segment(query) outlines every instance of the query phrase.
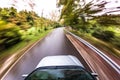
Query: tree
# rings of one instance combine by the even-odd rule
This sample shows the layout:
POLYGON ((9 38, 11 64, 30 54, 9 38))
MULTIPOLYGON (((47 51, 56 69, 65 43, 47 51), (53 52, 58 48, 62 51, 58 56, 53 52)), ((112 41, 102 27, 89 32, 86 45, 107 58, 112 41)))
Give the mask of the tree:
POLYGON ((21 41, 22 40, 21 36, 22 36, 19 32, 19 28, 15 27, 7 29, 5 29, 0 31, 0 44, 1 48, 0 46, 0 51, 9 47, 21 41))
POLYGON ((63 6, 61 12, 61 14, 60 19, 64 19, 64 24, 66 25, 75 26, 76 24, 80 24, 85 25, 87 21, 87 19, 89 19, 91 17, 95 17, 95 14, 103 12, 106 8, 105 9, 105 5, 109 2, 107 2, 103 0, 91 0, 90 2, 86 2, 86 0, 58 0, 58 7, 59 7, 63 6))
POLYGON ((9 9, 7 8, 3 8, 0 13, 1 19, 5 20, 9 18, 9 9))
POLYGON ((77 8, 77 4, 76 4, 77 3, 80 1, 78 0, 59 0, 58 3, 59 8, 62 4, 63 6, 63 7, 61 11, 61 14, 60 19, 64 19, 64 23, 62 24, 68 25, 66 26, 70 25, 73 25, 71 24, 72 22, 74 26, 75 23, 76 25, 78 17, 78 16, 76 12, 74 14, 74 10, 77 8), (75 4, 75 2, 76 1, 76 2, 75 4))

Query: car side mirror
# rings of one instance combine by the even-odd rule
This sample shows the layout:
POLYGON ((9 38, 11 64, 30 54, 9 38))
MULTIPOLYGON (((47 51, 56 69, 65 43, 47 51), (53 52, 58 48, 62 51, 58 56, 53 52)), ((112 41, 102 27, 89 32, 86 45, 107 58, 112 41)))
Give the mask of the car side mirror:
POLYGON ((99 75, 96 73, 90 73, 95 77, 97 77, 99 75))
POLYGON ((28 75, 29 74, 24 74, 23 73, 22 78, 26 78, 28 75))

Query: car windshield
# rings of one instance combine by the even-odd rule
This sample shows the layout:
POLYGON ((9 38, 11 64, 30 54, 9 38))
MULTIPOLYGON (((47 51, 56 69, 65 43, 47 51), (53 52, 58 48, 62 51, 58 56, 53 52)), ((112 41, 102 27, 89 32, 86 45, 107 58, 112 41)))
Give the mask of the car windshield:
POLYGON ((95 78, 88 72, 83 69, 84 68, 78 67, 62 67, 58 66, 60 67, 51 67, 47 68, 49 67, 45 68, 40 68, 32 72, 25 80, 95 80, 95 78))

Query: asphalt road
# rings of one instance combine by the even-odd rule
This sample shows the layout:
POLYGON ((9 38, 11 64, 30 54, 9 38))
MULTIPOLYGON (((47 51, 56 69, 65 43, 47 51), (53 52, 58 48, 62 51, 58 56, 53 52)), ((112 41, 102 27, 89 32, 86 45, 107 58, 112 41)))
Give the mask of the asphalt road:
POLYGON ((22 76, 20 75, 25 74, 27 74, 31 72, 33 69, 34 71, 34 69, 41 59, 46 56, 59 55, 73 55, 79 57, 79 60, 83 61, 82 60, 80 57, 80 55, 71 43, 66 37, 62 28, 57 28, 59 29, 56 29, 52 32, 46 37, 43 39, 36 45, 27 52, 12 68, 2 80, 23 80, 22 76))

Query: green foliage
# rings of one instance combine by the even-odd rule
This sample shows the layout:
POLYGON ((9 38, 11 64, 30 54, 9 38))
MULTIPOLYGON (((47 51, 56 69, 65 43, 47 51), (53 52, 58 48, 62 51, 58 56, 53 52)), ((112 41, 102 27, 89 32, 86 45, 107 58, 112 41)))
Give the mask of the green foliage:
POLYGON ((37 27, 42 27, 40 28, 44 27, 48 27, 53 25, 54 21, 52 21, 48 19, 41 17, 39 17, 36 13, 32 11, 28 11, 24 10, 18 12, 16 11, 18 10, 13 7, 9 8, 0 8, 0 19, 1 21, 5 21, 6 23, 10 23, 14 24, 18 26, 22 29, 25 30, 29 29, 29 28, 34 26, 34 28, 35 26, 37 30, 37 27))
POLYGON ((8 23, 12 23, 20 27, 25 30, 35 25, 36 25, 36 21, 40 18, 35 12, 31 11, 27 11, 25 10, 17 12, 17 11, 18 10, 13 7, 9 8, 1 8, 0 11, 1 9, 0 16, 0 20, 2 20, 8 23))
POLYGON ((9 18, 13 18, 16 17, 17 10, 15 8, 11 7, 12 8, 4 8, 2 9, 1 7, 0 19, 7 21, 9 21, 9 18))
POLYGON ((104 1, 98 0, 96 3, 95 0, 93 0, 87 3, 85 0, 59 0, 58 2, 58 6, 62 6, 60 5, 64 6, 62 8, 60 19, 61 19, 65 20, 63 22, 64 25, 68 26, 72 26, 72 28, 79 28, 78 25, 79 24, 83 26, 85 26, 87 21, 87 18, 92 17, 93 17, 93 15, 99 12, 102 12, 104 10, 105 6, 107 3, 108 2, 104 1))
MULTIPOLYGON (((0 8, 0 50, 2 50, 10 47, 16 44, 17 43, 18 43, 22 40, 27 38, 28 35, 34 35, 36 36, 43 32, 55 27, 58 26, 58 23, 50 20, 43 17, 39 17, 36 13, 32 11, 28 11, 24 10, 18 12, 16 11, 18 10, 13 7, 9 8, 0 8), (29 29, 33 29, 35 30, 31 30, 29 33, 29 29)), ((29 38, 29 39, 26 40, 28 41, 33 38, 29 38)))
POLYGON ((113 31, 104 31, 100 30, 98 31, 94 31, 96 32, 92 33, 92 37, 93 36, 102 40, 106 41, 110 41, 111 39, 115 37, 115 35, 113 31))
POLYGON ((60 19, 64 19, 64 20, 63 24, 67 26, 72 25, 70 26, 77 24, 78 23, 78 19, 79 15, 76 11, 75 13, 75 10, 77 6, 77 3, 76 5, 75 1, 78 2, 80 1, 78 0, 64 0, 66 1, 62 0, 59 0, 58 4, 59 6, 63 5, 63 7, 61 13, 60 19))
POLYGON ((7 48, 21 41, 22 39, 21 38, 21 34, 19 32, 19 28, 12 28, 8 29, 5 29, 1 31, 0 32, 0 46, 1 46, 0 50, 7 48))
POLYGON ((111 42, 113 43, 111 44, 113 44, 120 48, 120 36, 116 36, 118 37, 113 38, 111 42))
POLYGON ((0 20, 0 26, 5 25, 6 25, 6 22, 2 20, 0 20))
POLYGON ((74 30, 78 33, 80 33, 80 36, 90 35, 91 37, 91 35, 96 38, 103 42, 105 42, 105 44, 109 43, 114 47, 116 48, 116 46, 119 47, 118 49, 120 49, 120 37, 119 38, 120 34, 120 14, 116 15, 117 14, 106 14, 108 13, 120 11, 117 7, 109 8, 108 9, 105 7, 108 2, 104 0, 92 0, 89 2, 88 2, 85 0, 58 0, 58 7, 62 6, 61 14, 60 18, 61 23, 63 23, 63 25, 69 26, 74 30), (102 15, 97 15, 97 13, 99 13, 102 15), (104 14, 101 14, 102 13, 104 14))
POLYGON ((34 25, 34 21, 32 16, 28 15, 26 18, 27 22, 32 26, 34 25))
POLYGON ((53 24, 54 29, 55 28, 62 27, 62 25, 60 23, 56 22, 53 24))
POLYGON ((107 15, 103 15, 101 16, 95 17, 98 23, 104 26, 116 25, 120 25, 120 19, 119 21, 120 15, 109 15, 105 14, 107 15))

